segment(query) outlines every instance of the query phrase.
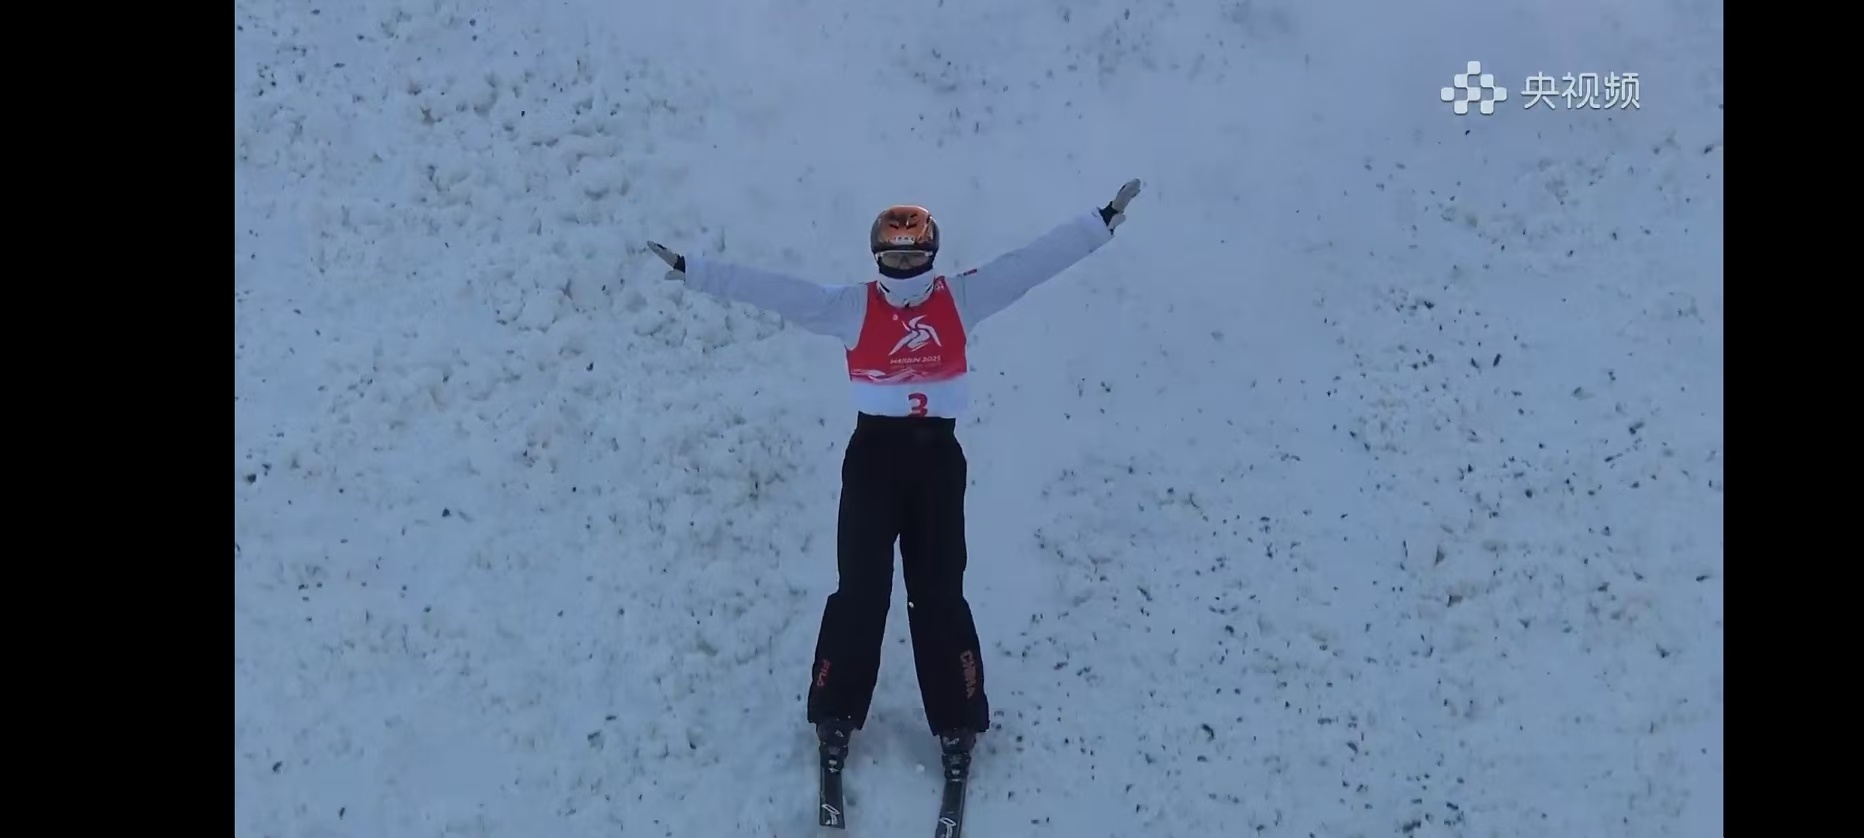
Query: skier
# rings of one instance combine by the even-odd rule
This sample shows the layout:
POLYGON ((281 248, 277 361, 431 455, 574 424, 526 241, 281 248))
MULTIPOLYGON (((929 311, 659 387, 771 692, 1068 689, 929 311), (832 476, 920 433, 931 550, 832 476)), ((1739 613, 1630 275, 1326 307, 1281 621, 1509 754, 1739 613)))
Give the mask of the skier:
POLYGON ((902 204, 884 209, 871 224, 870 247, 879 276, 859 284, 827 286, 756 268, 679 254, 653 241, 647 245, 672 268, 665 277, 701 291, 768 310, 809 331, 842 340, 858 416, 842 462, 837 534, 838 589, 827 597, 810 674, 806 713, 830 759, 845 758, 849 737, 864 725, 878 674, 886 616, 889 610, 896 538, 908 597, 909 625, 925 717, 948 760, 965 758, 990 723, 980 642, 962 584, 967 561, 964 509, 968 464, 955 434, 956 420, 968 406, 966 335, 981 323, 1109 242, 1141 184, 1127 181, 1108 204, 1068 220, 1028 245, 958 274, 933 273, 942 238, 938 224, 924 207, 902 204))

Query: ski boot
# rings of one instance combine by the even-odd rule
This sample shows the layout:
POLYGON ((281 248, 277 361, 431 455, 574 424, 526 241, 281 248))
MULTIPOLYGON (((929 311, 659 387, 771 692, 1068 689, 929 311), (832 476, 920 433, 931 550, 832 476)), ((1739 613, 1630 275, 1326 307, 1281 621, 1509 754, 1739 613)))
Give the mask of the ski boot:
POLYGON ((849 751, 849 742, 854 726, 852 720, 826 720, 816 726, 819 743, 819 791, 818 826, 834 829, 846 829, 846 819, 843 786, 843 773, 849 751))
POLYGON ((967 775, 977 734, 968 730, 957 730, 940 734, 941 757, 947 779, 962 778, 967 775))
POLYGON ((935 836, 939 838, 962 838, 965 805, 967 794, 972 753, 976 738, 975 732, 968 730, 956 730, 939 734, 943 772, 943 789, 935 836))
POLYGON ((844 719, 834 719, 818 723, 816 727, 822 761, 827 770, 839 772, 845 764, 849 751, 849 742, 854 729, 853 721, 844 719))

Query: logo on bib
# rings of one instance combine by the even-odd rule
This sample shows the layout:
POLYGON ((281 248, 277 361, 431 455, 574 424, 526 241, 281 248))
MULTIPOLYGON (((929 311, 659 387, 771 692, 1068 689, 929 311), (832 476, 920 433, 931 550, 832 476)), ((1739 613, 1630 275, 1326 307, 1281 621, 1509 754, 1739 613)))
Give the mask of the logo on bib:
MULTIPOLYGON (((903 351, 918 351, 929 343, 936 346, 942 346, 938 333, 932 326, 923 323, 927 315, 919 315, 903 324, 907 331, 891 349, 889 355, 896 355, 903 351)), ((897 314, 894 319, 899 320, 897 314)))

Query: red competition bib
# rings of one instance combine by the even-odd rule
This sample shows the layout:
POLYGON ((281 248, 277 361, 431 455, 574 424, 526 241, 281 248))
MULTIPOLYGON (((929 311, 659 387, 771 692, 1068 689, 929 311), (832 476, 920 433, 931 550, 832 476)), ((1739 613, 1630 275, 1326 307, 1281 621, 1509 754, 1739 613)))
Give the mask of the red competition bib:
POLYGON ((964 328, 945 278, 939 276, 925 302, 910 308, 896 308, 885 300, 876 282, 868 283, 866 313, 856 346, 847 351, 848 372, 856 393, 857 409, 871 414, 956 417, 965 407, 967 393, 962 381, 968 369, 964 328))

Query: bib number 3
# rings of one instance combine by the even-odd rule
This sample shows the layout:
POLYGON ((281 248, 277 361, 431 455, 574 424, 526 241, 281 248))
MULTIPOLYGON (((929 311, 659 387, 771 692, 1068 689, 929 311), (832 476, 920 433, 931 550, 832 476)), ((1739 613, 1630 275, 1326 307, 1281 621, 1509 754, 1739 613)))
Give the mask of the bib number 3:
POLYGON ((907 397, 911 406, 910 411, 910 415, 915 416, 923 416, 927 415, 927 408, 928 398, 926 394, 917 392, 910 393, 907 397))

